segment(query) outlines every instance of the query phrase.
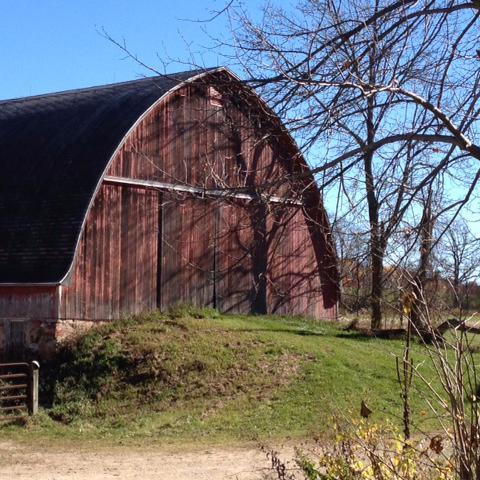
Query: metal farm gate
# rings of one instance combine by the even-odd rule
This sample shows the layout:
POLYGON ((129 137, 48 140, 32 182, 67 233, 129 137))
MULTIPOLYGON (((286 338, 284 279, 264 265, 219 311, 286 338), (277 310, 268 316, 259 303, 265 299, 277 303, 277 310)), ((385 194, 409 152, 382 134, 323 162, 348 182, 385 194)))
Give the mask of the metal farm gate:
POLYGON ((26 418, 27 415, 33 415, 37 413, 38 409, 39 365, 37 361, 29 363, 24 362, 18 363, 4 363, 0 364, 0 421, 12 421, 26 418))

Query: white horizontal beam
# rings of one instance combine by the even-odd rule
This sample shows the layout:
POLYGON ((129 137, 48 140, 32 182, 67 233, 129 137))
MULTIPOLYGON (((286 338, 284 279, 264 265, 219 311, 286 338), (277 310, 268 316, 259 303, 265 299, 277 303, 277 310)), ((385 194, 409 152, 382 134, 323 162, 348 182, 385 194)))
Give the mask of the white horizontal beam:
POLYGON ((207 197, 219 197, 249 200, 254 200, 260 197, 267 202, 295 205, 303 205, 302 201, 294 199, 284 198, 278 196, 256 195, 243 192, 239 192, 231 189, 209 189, 191 186, 183 184, 176 184, 165 182, 135 179, 123 177, 111 176, 105 176, 104 181, 111 184, 150 188, 169 191, 176 191, 186 193, 190 193, 207 197))

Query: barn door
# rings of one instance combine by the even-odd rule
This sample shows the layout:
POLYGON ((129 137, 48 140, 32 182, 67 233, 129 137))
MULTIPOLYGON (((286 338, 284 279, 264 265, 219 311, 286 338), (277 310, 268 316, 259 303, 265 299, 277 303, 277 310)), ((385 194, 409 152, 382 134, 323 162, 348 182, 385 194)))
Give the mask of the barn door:
POLYGON ((267 296, 268 282, 268 254, 269 242, 268 219, 266 206, 260 203, 247 202, 239 200, 221 205, 217 228, 216 249, 216 300, 217 306, 221 311, 244 313, 253 312, 263 314, 268 312, 267 296))
POLYGON ((321 306, 321 286, 309 231, 305 221, 302 209, 296 206, 267 206, 259 202, 248 202, 241 200, 220 201, 192 196, 183 197, 165 192, 160 210, 159 273, 158 306, 164 310, 173 305, 183 304, 199 306, 212 306, 224 312, 241 313, 293 313, 319 316, 318 310, 321 306))
POLYGON ((177 194, 164 192, 161 207, 161 241, 159 247, 159 306, 163 311, 174 305, 184 304, 198 306, 214 306, 214 250, 215 212, 210 199, 192 196, 181 196, 177 194))
POLYGON ((25 351, 25 322, 22 320, 7 320, 4 322, 5 338, 5 360, 13 361, 22 360, 24 357, 25 351))
POLYGON ((249 312, 251 308, 252 270, 251 249, 252 237, 251 233, 250 220, 245 210, 234 205, 226 203, 220 207, 217 224, 216 247, 216 290, 216 307, 223 312, 249 312))
POLYGON ((322 304, 321 286, 315 254, 312 247, 311 238, 301 206, 267 205, 260 202, 232 201, 221 206, 217 230, 216 247, 216 305, 221 311, 244 313, 251 312, 260 313, 303 314, 319 317, 322 304))

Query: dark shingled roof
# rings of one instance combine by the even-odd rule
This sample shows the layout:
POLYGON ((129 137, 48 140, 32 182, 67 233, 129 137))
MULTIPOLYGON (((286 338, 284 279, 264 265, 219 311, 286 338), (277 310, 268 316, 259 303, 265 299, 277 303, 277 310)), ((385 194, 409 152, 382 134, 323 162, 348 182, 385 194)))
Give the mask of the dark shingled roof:
POLYGON ((0 283, 58 283, 67 274, 73 260, 76 245, 87 210, 98 183, 112 155, 128 131, 145 111, 173 87, 205 71, 190 71, 170 75, 147 78, 135 81, 0 102, 0 283))

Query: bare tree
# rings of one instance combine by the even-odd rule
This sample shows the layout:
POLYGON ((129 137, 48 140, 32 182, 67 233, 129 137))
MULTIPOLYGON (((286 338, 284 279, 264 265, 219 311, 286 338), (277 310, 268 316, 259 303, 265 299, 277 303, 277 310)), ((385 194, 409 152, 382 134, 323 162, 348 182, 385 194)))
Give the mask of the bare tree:
POLYGON ((432 208, 432 193, 430 189, 423 203, 423 211, 418 230, 419 235, 420 251, 418 269, 413 279, 412 288, 414 298, 411 319, 415 331, 422 335, 427 334, 428 330, 427 325, 423 322, 427 314, 424 310, 429 308, 429 302, 423 299, 427 297, 423 293, 427 291, 427 284, 429 277, 429 272, 431 278, 431 259, 434 242, 433 234, 434 230, 434 216, 432 208))
POLYGON ((473 198, 480 175, 480 145, 478 137, 480 63, 479 58, 479 3, 448 0, 398 1, 362 0, 301 0, 294 11, 268 6, 261 21, 256 23, 238 6, 229 6, 233 26, 235 58, 248 78, 280 115, 299 140, 303 148, 316 158, 314 169, 325 192, 334 191, 342 196, 340 214, 358 216, 367 211, 370 249, 372 329, 381 325, 385 258, 391 238, 415 212, 414 203, 420 192, 432 187, 439 174, 449 183, 459 185, 458 194, 444 209, 456 211, 473 198))

